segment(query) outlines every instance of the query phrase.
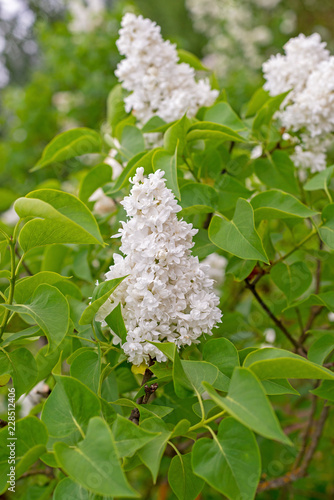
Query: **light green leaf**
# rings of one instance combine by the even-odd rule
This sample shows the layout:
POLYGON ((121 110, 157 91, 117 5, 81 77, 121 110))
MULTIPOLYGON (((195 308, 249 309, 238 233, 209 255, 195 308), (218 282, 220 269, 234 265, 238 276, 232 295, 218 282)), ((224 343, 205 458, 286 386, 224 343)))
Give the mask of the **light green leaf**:
POLYGON ((318 339, 314 342, 313 342, 308 351, 308 356, 309 360, 315 363, 322 365, 326 359, 329 354, 333 351, 334 347, 334 335, 329 333, 323 335, 318 339))
POLYGON ((62 468, 69 477, 93 493, 101 495, 131 498, 139 498, 139 495, 131 488, 121 467, 114 440, 111 432, 105 421, 98 417, 93 417, 89 423, 85 439, 76 446, 72 447, 60 442, 55 444, 54 448, 57 460, 62 468))
POLYGON ((226 126, 215 123, 203 121, 204 122, 198 122, 190 127, 187 136, 187 141, 198 140, 209 140, 213 141, 217 143, 228 141, 241 142, 247 142, 245 139, 231 128, 226 126))
POLYGON ((234 215, 232 220, 228 221, 217 216, 212 218, 209 228, 209 238, 218 247, 240 258, 250 260, 259 260, 268 264, 269 262, 262 243, 254 225, 254 214, 251 204, 244 199, 240 198, 237 203, 234 215))
POLYGON ((82 325, 90 324, 94 318, 96 314, 100 308, 108 299, 112 294, 117 287, 127 276, 118 278, 100 283, 95 289, 93 295, 91 304, 84 310, 79 321, 79 324, 82 325))
POLYGON ((160 434, 154 433, 146 430, 130 421, 130 420, 119 415, 118 414, 112 428, 116 449, 119 457, 131 457, 134 453, 160 434))
POLYGON ((248 130, 245 124, 238 116, 227 102, 220 102, 209 108, 205 113, 204 118, 205 122, 211 122, 220 124, 230 128, 235 131, 248 130))
POLYGON ((27 315, 33 319, 40 327, 47 337, 49 344, 49 352, 53 352, 62 341, 68 331, 69 323, 69 305, 67 300, 57 288, 47 284, 41 284, 36 289, 29 304, 15 304, 11 305, 7 304, 0 304, 4 307, 23 316, 27 315))
POLYGON ((300 308, 307 309, 312 306, 315 305, 326 307, 330 311, 334 311, 334 292, 324 292, 317 295, 313 294, 305 299, 292 303, 291 305, 284 309, 284 311, 289 311, 296 308, 296 307, 300 308))
POLYGON ((131 159, 118 177, 113 187, 105 192, 107 195, 116 193, 125 187, 129 183, 129 179, 135 175, 137 168, 142 167, 144 168, 144 172, 146 175, 153 172, 152 165, 152 158, 157 149, 153 149, 145 153, 139 153, 131 159))
POLYGON ((165 151, 160 149, 155 152, 152 158, 152 162, 154 171, 159 169, 165 172, 164 176, 166 180, 166 184, 167 188, 171 189, 176 197, 179 201, 181 197, 177 176, 177 146, 173 155, 165 151))
POLYGON ((71 194, 51 189, 41 189, 30 193, 24 198, 20 198, 16 201, 14 206, 16 211, 21 218, 32 217, 37 218, 27 222, 20 232, 19 239, 19 243, 25 252, 34 247, 58 243, 97 244, 104 245, 96 220, 86 206, 77 198, 71 194))
POLYGON ((278 219, 285 218, 307 218, 318 214, 304 205, 295 197, 280 190, 273 189, 258 194, 252 198, 251 203, 254 210, 255 218, 258 221, 264 219, 270 219, 274 218, 278 219))
POLYGON ((132 125, 127 125, 122 129, 121 142, 121 153, 126 157, 124 158, 129 159, 137 154, 145 150, 145 144, 143 135, 141 131, 136 126, 132 125))
POLYGON ((101 163, 90 170, 83 178, 80 184, 79 192, 79 196, 80 200, 87 204, 90 197, 97 189, 112 181, 112 167, 105 163, 101 163))
POLYGON ((270 98, 269 92, 264 90, 261 86, 252 96, 246 107, 245 116, 247 118, 252 116, 256 114, 259 110, 270 98))
POLYGON ((113 87, 108 96, 107 101, 107 120, 113 130, 117 124, 127 116, 124 107, 124 99, 123 90, 121 84, 118 84, 113 87))
POLYGON ((218 194, 216 190, 212 187, 208 185, 194 182, 191 182, 186 184, 181 188, 180 193, 182 211, 179 216, 183 216, 201 213, 209 213, 214 212, 218 201, 218 194))
POLYGON ((69 278, 61 275, 57 273, 48 271, 44 271, 36 273, 32 276, 28 276, 20 279, 16 281, 15 287, 14 298, 17 303, 24 303, 28 301, 32 296, 38 286, 42 284, 46 284, 53 285, 56 289, 60 283, 68 280, 69 278))
POLYGON ((196 441, 192 453, 192 463, 195 474, 202 478, 214 488, 231 500, 252 500, 254 499, 261 472, 261 459, 259 449, 253 433, 248 429, 232 418, 227 418, 220 423, 217 436, 213 439, 203 438, 196 441))
POLYGON ((305 191, 311 191, 323 189, 326 190, 328 186, 331 177, 332 177, 334 170, 334 165, 333 165, 329 167, 328 167, 324 170, 318 173, 313 177, 309 180, 306 183, 303 187, 305 191))
POLYGON ((231 377, 234 369, 237 366, 239 366, 239 358, 238 353, 234 345, 228 340, 224 338, 218 338, 216 339, 212 339, 205 343, 203 351, 203 359, 211 363, 217 367, 225 376, 231 377))
POLYGON ((309 288, 312 282, 312 275, 307 265, 303 262, 296 262, 289 266, 282 262, 280 262, 271 268, 270 275, 273 281, 276 285, 286 296, 289 303, 293 300, 297 298, 309 288))
MULTIPOLYGON (((60 481, 54 491, 52 500, 102 500, 101 495, 95 495, 90 492, 79 484, 75 482, 71 479, 66 477, 60 481)), ((112 498, 108 497, 110 499, 112 498)))
POLYGON ((235 280, 240 282, 247 278, 253 270, 257 262, 253 260, 244 260, 237 257, 232 257, 228 262, 225 271, 226 274, 232 274, 235 280))
POLYGON ((40 456, 46 451, 47 433, 45 426, 39 419, 33 416, 29 416, 16 422, 15 435, 16 440, 11 440, 6 427, 0 430, 0 495, 10 486, 7 482, 9 478, 10 467, 14 465, 9 463, 8 464, 10 448, 7 446, 11 443, 14 443, 16 460, 15 467, 16 480, 37 461, 40 456))
POLYGON ((2 350, 0 353, 0 376, 9 374, 13 379, 13 384, 16 390, 15 395, 16 399, 31 388, 36 380, 37 376, 37 367, 35 359, 29 350, 25 348, 19 348, 13 351, 9 352, 2 350))
POLYGON ((287 380, 283 379, 277 379, 273 380, 262 380, 261 382, 264 388, 267 395, 279 395, 288 394, 299 395, 299 392, 295 390, 287 380))
POLYGON ((214 402, 225 410, 232 416, 246 426, 266 438, 276 440, 286 444, 291 445, 289 438, 283 433, 278 420, 265 393, 263 386, 255 375, 248 368, 240 367, 236 367, 232 376, 227 396, 223 398, 208 384, 204 381, 203 385, 214 402))
POLYGON ((269 187, 279 189, 295 195, 299 195, 299 191, 296 177, 295 175, 296 169, 292 161, 286 152, 277 150, 267 159, 259 158, 254 161, 254 165, 255 173, 264 184, 269 187))
POLYGON ((100 135, 94 130, 86 128, 74 128, 58 135, 48 144, 44 150, 41 158, 31 171, 36 171, 52 163, 59 162, 75 157, 92 153, 100 153, 101 151, 102 144, 100 135))
POLYGON ((83 352, 76 357, 71 365, 70 372, 71 376, 79 380, 88 387, 95 393, 98 391, 101 372, 101 362, 100 357, 97 352, 91 350, 83 352))
POLYGON ((204 487, 204 481, 194 474, 192 469, 191 460, 192 454, 189 453, 184 455, 175 455, 172 460, 168 472, 168 481, 171 488, 178 499, 179 500, 195 500, 204 487))
POLYGON ((100 414, 101 406, 100 402, 97 396, 86 386, 74 378, 67 376, 54 375, 57 383, 44 405, 41 417, 47 428, 50 436, 59 439, 70 438, 73 443, 84 436, 87 426, 91 418, 100 414))
POLYGON ((194 55, 190 52, 187 51, 183 49, 177 49, 177 54, 179 58, 179 63, 185 63, 194 68, 195 70, 200 71, 211 71, 207 67, 203 65, 201 61, 194 55))
POLYGON ((119 303, 105 319, 106 322, 110 328, 117 336, 121 338, 123 344, 126 340, 127 332, 123 318, 121 310, 121 304, 119 303))
POLYGON ((148 468, 152 475, 153 481, 155 484, 160 468, 160 463, 169 439, 172 433, 167 427, 167 425, 160 419, 156 417, 145 419, 140 425, 141 428, 151 432, 156 432, 161 434, 153 439, 139 450, 138 454, 141 460, 148 468))
POLYGON ((177 148, 178 153, 176 154, 182 155, 184 151, 186 143, 186 135, 188 130, 190 126, 190 122, 188 118, 184 115, 183 117, 168 128, 164 135, 164 148, 170 155, 174 155, 177 148))
POLYGON ((255 375, 261 379, 279 379, 283 377, 290 379, 323 379, 334 380, 334 373, 323 367, 309 361, 303 357, 285 350, 276 348, 262 348, 251 353, 245 358, 244 366, 249 368, 255 375))
POLYGON ((325 380, 322 383, 318 388, 311 391, 310 392, 324 399, 329 401, 334 402, 334 381, 325 380))
POLYGON ((181 363, 184 371, 188 379, 193 387, 197 393, 202 394, 204 391, 202 384, 203 380, 213 385, 218 377, 218 371, 217 367, 213 364, 206 361, 202 361, 182 360, 181 363))
POLYGON ((318 228, 319 235, 322 240, 330 249, 334 249, 334 203, 328 205, 323 209, 322 214, 322 219, 323 223, 321 227, 318 228))

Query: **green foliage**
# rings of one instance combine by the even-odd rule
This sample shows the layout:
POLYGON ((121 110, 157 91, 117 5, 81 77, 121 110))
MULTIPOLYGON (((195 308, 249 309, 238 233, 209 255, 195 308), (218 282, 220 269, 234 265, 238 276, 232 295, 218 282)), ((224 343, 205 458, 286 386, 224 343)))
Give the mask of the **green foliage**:
MULTIPOLYGON (((42 392, 30 415, 16 421, 18 498, 99 500, 103 498, 164 498, 171 500, 219 499, 223 495, 231 500, 274 499, 264 488, 280 475, 284 485, 302 470, 293 464, 300 448, 302 467, 324 413, 323 406, 334 404, 334 331, 330 323, 334 307, 334 242, 333 165, 302 180, 290 156, 293 148, 283 140, 275 115, 286 95, 271 97, 261 87, 247 103, 238 95, 242 81, 222 92, 214 106, 200 109, 194 118, 183 117, 169 124, 156 115, 142 126, 124 107, 125 92, 102 62, 115 66, 118 59, 112 42, 120 12, 115 7, 92 33, 70 35, 63 21, 49 34, 41 24, 40 31, 48 72, 34 76, 28 89, 6 89, 4 99, 9 132, 19 137, 20 127, 27 127, 27 137, 20 142, 6 138, 0 157, 10 161, 1 169, 0 210, 5 211, 13 204, 19 220, 15 226, 0 222, 0 419, 5 420, 4 403, 8 388, 14 386, 18 413, 24 410, 19 397, 30 392, 38 382, 45 381, 51 392, 42 392), (125 216, 121 201, 129 193, 130 180, 140 166, 146 175, 161 169, 182 210, 177 215, 198 229, 192 252, 201 261, 215 253, 213 260, 226 259, 226 269, 215 269, 215 285, 223 315, 222 323, 198 343, 179 349, 172 343, 151 342, 168 357, 162 364, 153 359, 151 366, 130 367, 121 347, 128 337, 121 302, 106 316, 106 326, 96 321, 97 311, 109 301, 126 276, 104 282, 104 276, 120 246, 115 237, 125 216), (71 94, 68 112, 49 107, 65 88, 71 94), (101 187, 113 209, 99 210, 90 197, 101 187), (260 146, 260 156, 255 160, 251 150, 260 146), (305 432, 305 449, 299 429, 305 432), (115 343, 114 334, 121 339, 121 345, 115 343), (57 82, 51 81, 57 67, 57 82)), ((307 463, 308 478, 290 486, 289 496, 300 500, 299 491, 316 491, 315 497, 333 494, 318 471, 330 469, 332 415, 313 463, 307 463)), ((0 494, 7 492, 7 427, 0 429, 0 494)), ((181 48, 179 58, 199 71, 208 71, 197 57, 181 48)), ((158 13, 170 8, 142 2, 142 9, 158 13)), ((181 23, 177 35, 184 39, 181 23)))

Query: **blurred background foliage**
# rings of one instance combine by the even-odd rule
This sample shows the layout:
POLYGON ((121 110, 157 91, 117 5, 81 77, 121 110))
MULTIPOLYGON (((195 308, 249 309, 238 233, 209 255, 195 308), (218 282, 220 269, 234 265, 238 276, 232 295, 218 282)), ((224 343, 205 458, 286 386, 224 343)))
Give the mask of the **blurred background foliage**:
POLYGON ((107 95, 115 82, 114 70, 120 58, 115 45, 120 20, 124 12, 132 10, 154 20, 161 26, 163 36, 177 43, 179 47, 191 51, 211 65, 235 108, 240 108, 261 82, 261 64, 270 54, 281 50, 286 41, 300 32, 310 35, 314 30, 319 32, 333 49, 332 27, 334 18, 334 9, 332 0, 221 0, 176 0, 162 1, 146 0, 0 0, 0 75, 1 95, 0 136, 0 183, 3 190, 0 210, 6 210, 11 205, 13 198, 26 193, 51 175, 60 182, 65 173, 58 170, 26 175, 38 158, 44 147, 55 134, 75 126, 85 126, 98 129, 104 120, 107 95), (233 17, 245 17, 245 23, 251 27, 251 32, 236 26, 237 43, 228 41, 223 31, 233 24, 233 17), (255 66, 241 47, 250 45, 255 35, 257 39, 255 66), (213 17, 217 9, 223 13, 230 3, 233 8, 232 18, 220 23, 219 16, 213 17), (208 15, 210 34, 202 21, 208 15), (199 20, 193 13, 200 10, 199 20), (223 45, 224 54, 218 54, 223 45))

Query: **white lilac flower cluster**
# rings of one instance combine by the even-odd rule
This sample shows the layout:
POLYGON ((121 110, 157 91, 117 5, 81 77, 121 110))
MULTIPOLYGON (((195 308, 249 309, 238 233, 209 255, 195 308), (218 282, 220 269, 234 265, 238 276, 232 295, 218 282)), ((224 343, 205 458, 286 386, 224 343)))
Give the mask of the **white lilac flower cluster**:
POLYGON ((186 63, 178 63, 179 59, 175 45, 162 39, 160 27, 150 20, 127 12, 122 20, 120 32, 120 36, 116 43, 120 54, 127 56, 118 64, 115 74, 122 83, 123 88, 132 93, 124 99, 127 112, 133 111, 139 122, 144 123, 150 119, 153 115, 157 115, 168 122, 179 119, 186 113, 190 117, 194 116, 200 107, 212 105, 219 94, 217 90, 212 90, 207 79, 195 81, 195 70, 186 63))
MULTIPOLYGON (((209 266, 199 263, 198 258, 191 255, 192 239, 197 232, 190 224, 177 218, 177 213, 181 210, 171 190, 167 188, 163 170, 159 170, 145 178, 144 169, 140 167, 131 181, 133 185, 129 196, 124 199, 122 204, 129 218, 122 226, 117 236, 121 236, 121 251, 125 256, 114 254, 114 264, 106 275, 107 280, 129 275, 118 287, 98 312, 97 320, 103 322, 107 315, 120 303, 128 337, 122 347, 130 362, 137 366, 153 357, 159 362, 167 360, 163 353, 149 342, 173 342, 179 347, 199 342, 198 338, 204 333, 210 335, 212 329, 221 319, 221 312, 218 307, 219 299, 213 291, 214 280, 208 277, 209 266)), ((120 339, 115 335, 114 342, 119 343, 120 339)))
POLYGON ((319 34, 315 33, 308 37, 302 34, 295 38, 290 39, 284 47, 285 53, 273 56, 262 66, 266 82, 263 87, 273 96, 291 90, 283 103, 278 116, 283 126, 289 131, 299 133, 300 143, 296 146, 293 158, 295 165, 304 168, 310 168, 312 172, 323 170, 326 166, 326 151, 331 141, 331 135, 334 131, 334 58, 326 48, 326 43, 322 42, 319 34))
POLYGON ((204 60, 204 64, 214 68, 220 77, 227 78, 229 74, 235 71, 240 72, 240 68, 252 72, 260 68, 263 61, 262 50, 272 43, 272 35, 267 23, 271 11, 279 4, 281 0, 213 0, 186 0, 186 5, 193 20, 195 29, 205 35, 209 41, 205 49, 207 55, 204 60))

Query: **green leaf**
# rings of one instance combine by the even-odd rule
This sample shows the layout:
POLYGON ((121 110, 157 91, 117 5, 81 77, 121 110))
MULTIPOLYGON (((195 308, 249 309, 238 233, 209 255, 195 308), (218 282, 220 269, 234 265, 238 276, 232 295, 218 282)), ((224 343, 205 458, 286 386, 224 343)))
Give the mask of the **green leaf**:
POLYGON ((319 295, 312 294, 305 299, 292 303, 291 305, 284 309, 284 311, 289 311, 296 308, 296 307, 300 308, 307 309, 311 306, 316 305, 326 307, 330 311, 334 311, 334 292, 326 292, 322 293, 317 294, 319 295))
POLYGON ((58 289, 53 286, 46 284, 41 284, 36 289, 29 304, 14 305, 4 304, 0 304, 5 308, 24 316, 27 315, 33 319, 40 327, 47 337, 49 344, 49 352, 53 352, 62 341, 68 331, 69 323, 69 305, 67 300, 58 289))
POLYGON ((107 99, 107 118, 108 122, 111 126, 113 130, 117 124, 127 116, 124 107, 124 101, 123 90, 121 84, 116 84, 110 92, 107 99))
POLYGON ((71 376, 79 380, 88 387, 95 393, 98 391, 101 372, 101 363, 100 356, 95 352, 91 350, 83 352, 76 357, 71 365, 70 372, 71 376))
POLYGON ((57 289, 59 284, 70 279, 57 273, 48 271, 43 271, 37 273, 32 276, 28 276, 20 279, 16 282, 15 287, 14 298, 17 303, 24 303, 28 301, 32 296, 35 291, 39 285, 44 284, 54 285, 57 289))
POLYGON ((140 427, 150 432, 156 432, 161 434, 153 439, 139 450, 138 454, 141 460, 148 468, 152 475, 153 481, 155 484, 160 468, 160 463, 169 439, 172 433, 167 427, 167 425, 160 418, 155 417, 144 420, 140 425, 140 427))
POLYGON ((139 496, 130 486, 121 467, 113 437, 107 424, 100 417, 93 417, 89 423, 85 439, 76 446, 71 447, 64 443, 56 443, 54 446, 56 457, 61 467, 69 477, 93 493, 101 495, 131 498, 138 498, 139 496))
POLYGON ((137 154, 145 150, 145 144, 143 135, 141 131, 136 126, 132 125, 126 125, 123 129, 121 137, 121 153, 126 157, 124 158, 129 159, 137 154))
POLYGON ((118 278, 100 283, 95 289, 93 295, 91 304, 84 310, 79 321, 79 324, 82 325, 90 324, 94 318, 96 314, 100 308, 108 299, 121 282, 127 277, 118 278))
POLYGON ((262 380, 262 384, 264 388, 267 395, 279 395, 288 394, 299 395, 298 391, 295 390, 287 380, 283 379, 275 379, 274 381, 272 380, 262 380))
POLYGON ((261 87, 253 94, 253 95, 247 105, 245 115, 246 118, 250 117, 256 114, 259 110, 264 104, 266 102, 270 99, 270 94, 261 87))
POLYGON ((123 344, 126 340, 127 332, 123 318, 121 310, 121 304, 119 303, 105 319, 106 322, 110 328, 117 336, 121 338, 123 344))
POLYGON ((59 162, 75 157, 92 153, 100 153, 101 151, 102 144, 100 135, 94 130, 87 128, 74 128, 58 135, 48 144, 44 150, 41 158, 31 171, 36 171, 52 163, 59 162))
POLYGON ((87 204, 90 197, 98 188, 103 186, 111 181, 112 177, 112 168, 109 164, 101 163, 95 167, 90 170, 83 178, 80 184, 79 193, 79 199, 87 204))
POLYGON ((202 361, 182 360, 181 363, 184 371, 193 388, 194 388, 197 393, 202 394, 204 391, 202 384, 203 380, 213 385, 218 377, 218 371, 217 367, 213 364, 206 361, 202 361))
POLYGON ((13 334, 4 334, 2 343, 1 341, 0 343, 2 348, 14 342, 18 341, 22 339, 33 337, 40 337, 43 333, 40 328, 40 327, 36 325, 25 329, 21 331, 17 332, 13 334))
POLYGON ((258 221, 264 219, 270 219, 274 218, 278 219, 285 218, 307 218, 318 214, 304 205, 296 198, 291 195, 279 190, 272 189, 258 194, 252 198, 251 203, 254 210, 255 218, 258 221))
POLYGON ((325 379, 334 380, 334 373, 327 369, 309 361, 303 357, 285 350, 276 348, 262 348, 251 353, 245 358, 244 366, 249 368, 255 375, 261 379, 279 379, 283 377, 290 379, 325 379))
POLYGON ((334 347, 334 334, 325 334, 315 341, 310 347, 308 353, 308 359, 314 363, 322 365, 326 359, 329 354, 333 351, 334 347))
POLYGON ((311 391, 310 392, 324 399, 334 402, 334 381, 325 380, 322 383, 318 388, 311 391))
POLYGON ((254 215, 252 205, 240 197, 237 203, 234 215, 232 220, 228 221, 217 216, 212 218, 209 228, 209 238, 216 246, 242 259, 255 260, 259 260, 268 264, 269 262, 260 238, 254 226, 254 215))
POLYGON ((60 481, 54 491, 53 500, 102 500, 100 496, 96 496, 71 479, 66 477, 60 481))
POLYGON ((193 54, 183 49, 177 49, 177 54, 179 58, 179 63, 185 63, 194 68, 195 70, 200 71, 210 71, 207 67, 203 65, 201 61, 193 54))
POLYGON ((264 184, 269 187, 279 189, 295 195, 299 195, 299 191, 296 177, 295 175, 296 169, 292 161, 286 152, 277 150, 267 159, 258 158, 254 162, 255 173, 264 184))
POLYGON ((125 417, 118 415, 113 425, 112 430, 115 444, 118 455, 120 458, 133 456, 134 453, 148 443, 159 434, 150 432, 135 424, 125 417))
POLYGON ((323 209, 322 214, 322 219, 323 223, 321 227, 318 228, 319 235, 322 240, 330 249, 334 249, 334 203, 328 205, 323 209))
POLYGON ((19 238, 19 243, 25 252, 32 248, 57 243, 97 244, 104 245, 96 220, 86 206, 77 198, 71 194, 51 189, 41 189, 30 193, 24 198, 19 198, 15 203, 14 207, 16 211, 21 218, 30 217, 37 217, 25 224, 20 233, 19 238))
POLYGON ((291 445, 289 438, 283 433, 278 420, 267 398, 263 387, 259 380, 248 368, 240 367, 236 367, 232 376, 227 396, 223 398, 208 384, 204 381, 203 385, 214 402, 225 410, 232 416, 246 426, 266 438, 276 440, 286 444, 291 445))
POLYGON ((144 172, 146 175, 153 172, 152 165, 152 158, 154 153, 158 150, 154 149, 144 153, 139 153, 131 159, 118 177, 113 187, 105 192, 107 195, 116 193, 125 187, 129 183, 129 179, 134 176, 138 167, 144 167, 144 172))
POLYGON ((169 127, 164 135, 164 148, 170 155, 174 155, 177 148, 177 150, 179 155, 182 155, 184 151, 186 143, 186 135, 188 130, 190 126, 190 121, 185 114, 182 118, 169 127))
POLYGON ((280 262, 271 268, 270 275, 273 281, 280 290, 284 293, 288 300, 288 303, 297 298, 309 288, 312 282, 312 275, 308 267, 304 262, 296 262, 289 266, 282 262, 280 262))
POLYGON ((280 107, 285 98, 289 92, 285 92, 276 96, 268 98, 257 113, 253 122, 253 133, 258 136, 266 138, 268 134, 268 128, 272 121, 273 117, 275 113, 280 107))
POLYGON ((152 158, 152 162, 154 171, 159 169, 165 172, 164 176, 166 180, 166 184, 167 188, 171 189, 176 197, 179 201, 181 197, 177 176, 177 146, 174 154, 170 154, 165 151, 160 149, 155 152, 152 158))
POLYGON ((176 346, 174 343, 170 342, 171 343, 165 342, 162 343, 158 342, 149 342, 158 348, 161 352, 163 352, 170 361, 174 362, 175 355, 176 351, 176 346))
POLYGON ((0 495, 8 488, 9 473, 11 466, 15 465, 15 475, 17 479, 37 461, 40 456, 46 451, 47 433, 45 426, 39 419, 33 416, 29 416, 16 422, 15 431, 15 440, 11 439, 8 433, 8 428, 6 427, 0 430, 0 495), (9 456, 10 448, 7 446, 14 442, 15 449, 16 463, 9 463, 9 456))
POLYGON ((141 129, 143 133, 154 133, 161 127, 163 127, 167 125, 165 121, 158 116, 156 115, 151 118, 145 124, 141 129))
POLYGON ((217 207, 218 211, 223 214, 232 210, 234 210, 236 205, 239 198, 244 198, 246 199, 253 193, 231 175, 224 175, 217 179, 215 185, 215 189, 219 192, 219 197, 217 207))
POLYGON ((88 423, 91 418, 100 414, 101 406, 100 402, 97 396, 86 386, 74 378, 67 376, 54 375, 57 383, 44 405, 41 417, 47 428, 50 436, 60 439, 69 437, 74 443, 85 434, 88 423))
POLYGON ((204 487, 204 481, 194 474, 192 469, 191 460, 192 454, 189 453, 184 455, 175 455, 172 460, 168 472, 168 481, 171 488, 178 499, 179 500, 195 500, 204 487))
POLYGON ((228 141, 241 142, 247 142, 245 139, 231 128, 217 123, 208 122, 202 121, 204 122, 198 122, 194 125, 190 127, 187 136, 187 141, 198 140, 210 140, 216 143, 228 141))
POLYGON ((224 338, 220 338, 216 339, 212 339, 205 343, 203 351, 203 359, 209 362, 217 367, 222 373, 228 377, 231 377, 234 369, 237 366, 239 366, 239 358, 238 353, 234 345, 228 340, 224 338))
POLYGON ((243 280, 248 277, 253 270, 257 262, 253 260, 244 260, 237 257, 232 257, 229 261, 227 265, 225 270, 225 274, 232 274, 235 280, 239 282, 243 280))
POLYGON ((253 500, 260 477, 261 471, 261 458, 257 443, 253 433, 248 429, 232 418, 227 418, 220 423, 217 436, 213 439, 203 438, 198 440, 193 447, 192 458, 192 463, 195 474, 202 478, 211 486, 231 500, 253 500))
POLYGON ((220 102, 209 108, 205 113, 204 118, 205 122, 211 122, 220 124, 230 128, 235 131, 248 130, 245 124, 238 116, 227 102, 220 102))
POLYGON ((328 167, 324 170, 316 174, 316 175, 306 182, 307 183, 303 186, 304 190, 309 191, 319 190, 322 189, 327 190, 328 185, 331 177, 332 177, 334 170, 334 165, 328 167))
POLYGON ((16 400, 25 392, 32 387, 37 377, 37 365, 33 356, 29 350, 25 348, 19 348, 11 352, 3 351, 5 350, 0 351, 0 376, 8 374, 13 378, 13 384, 16 390, 15 394, 16 400))
POLYGON ((201 213, 209 213, 214 212, 218 201, 218 194, 214 188, 208 185, 194 182, 189 182, 182 187, 180 191, 180 195, 182 211, 179 216, 183 216, 201 213))

